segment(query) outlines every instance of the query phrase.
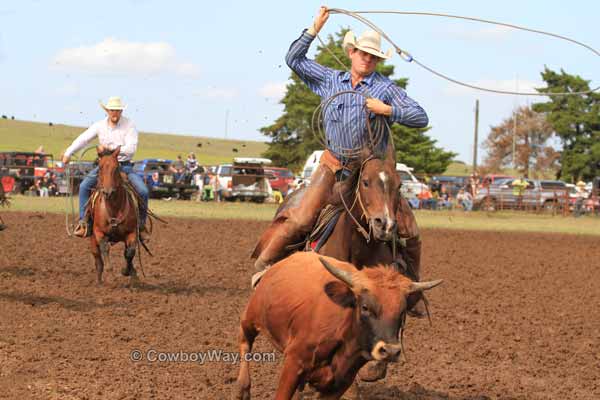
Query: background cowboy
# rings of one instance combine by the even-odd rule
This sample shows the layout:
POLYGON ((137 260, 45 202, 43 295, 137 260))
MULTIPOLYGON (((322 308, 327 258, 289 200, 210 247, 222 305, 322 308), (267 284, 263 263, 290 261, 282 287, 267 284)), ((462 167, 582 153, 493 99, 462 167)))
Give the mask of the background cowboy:
MULTIPOLYGON (((62 162, 66 165, 69 161, 72 154, 83 148, 97 137, 99 142, 98 151, 112 150, 120 146, 120 152, 118 158, 122 173, 127 173, 130 182, 143 200, 140 210, 140 240, 148 241, 148 233, 145 228, 149 192, 142 178, 133 172, 133 165, 131 161, 137 148, 138 140, 138 133, 132 121, 121 115, 125 107, 119 97, 110 97, 106 105, 100 104, 106 112, 108 117, 95 123, 74 140, 72 144, 65 150, 62 162)), ((84 237, 91 235, 91 219, 86 214, 86 206, 92 190, 96 187, 98 166, 89 173, 81 183, 79 191, 79 207, 80 221, 74 232, 75 236, 84 237)))
MULTIPOLYGON (((343 95, 338 97, 339 101, 325 111, 323 121, 326 133, 328 148, 321 158, 320 165, 312 175, 311 183, 298 206, 290 212, 290 217, 276 227, 277 231, 268 238, 260 238, 265 241, 254 265, 259 271, 286 255, 285 247, 297 242, 311 230, 320 210, 325 206, 336 179, 336 173, 342 170, 342 162, 351 161, 343 158, 342 149, 365 147, 368 138, 366 126, 368 122, 364 110, 365 106, 372 114, 387 116, 388 122, 395 122, 412 127, 425 127, 428 123, 428 118, 424 110, 401 89, 389 79, 374 71, 379 62, 390 57, 392 52, 383 53, 380 48, 381 39, 379 34, 373 31, 367 31, 357 40, 352 32, 348 32, 344 39, 344 48, 351 61, 351 71, 347 72, 331 69, 305 58, 310 45, 327 20, 330 12, 325 7, 321 7, 312 26, 303 32, 299 39, 293 42, 286 56, 286 63, 307 85, 310 89, 324 99, 343 91, 354 90, 367 94, 369 98, 365 100, 362 96, 352 95, 343 95)), ((416 223, 412 223, 413 232, 408 232, 403 236, 415 238, 412 260, 420 260, 420 244, 416 223)), ((405 201, 401 201, 405 222, 407 217, 414 219, 411 209, 405 201)), ((380 145, 385 148, 389 139, 387 131, 380 145)), ((407 226, 399 220, 398 226, 407 226)))

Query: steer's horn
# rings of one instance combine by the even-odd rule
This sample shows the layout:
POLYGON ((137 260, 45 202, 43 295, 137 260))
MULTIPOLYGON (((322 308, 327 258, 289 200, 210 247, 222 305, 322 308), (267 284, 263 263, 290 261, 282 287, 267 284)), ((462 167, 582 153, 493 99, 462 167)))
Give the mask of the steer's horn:
POLYGON ((332 275, 346 284, 349 288, 353 288, 352 275, 348 272, 340 269, 334 266, 322 257, 318 257, 320 261, 323 265, 332 275))
POLYGON ((428 290, 433 288, 437 286, 443 282, 443 280, 439 279, 439 280, 420 282, 412 282, 410 286, 409 291, 411 293, 428 290))

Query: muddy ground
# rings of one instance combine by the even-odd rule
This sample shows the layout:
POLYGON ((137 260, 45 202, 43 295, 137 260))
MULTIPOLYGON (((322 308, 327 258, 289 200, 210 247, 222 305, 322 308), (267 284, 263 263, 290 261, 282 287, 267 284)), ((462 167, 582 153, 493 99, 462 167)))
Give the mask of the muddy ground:
MULTIPOLYGON (((156 256, 145 258, 145 277, 140 288, 128 289, 126 278, 120 276, 122 248, 113 248, 113 271, 105 274, 107 283, 97 288, 91 255, 84 240, 66 237, 62 215, 2 213, 9 229, 0 233, 0 399, 228 399, 237 373, 237 366, 223 360, 201 363, 191 354, 192 362, 131 361, 132 350, 140 350, 143 358, 159 356, 151 351, 196 353, 213 350, 236 353, 238 317, 248 298, 252 267, 248 257, 259 233, 266 227, 265 223, 241 221, 169 220, 169 225, 157 227, 151 246, 156 256)), ((463 399, 599 399, 600 395, 600 242, 599 238, 548 234, 475 232, 425 230, 424 235, 424 278, 444 278, 445 284, 429 293, 434 326, 423 320, 409 320, 405 343, 409 363, 393 365, 384 381, 363 385, 366 399, 454 400, 463 399)), ((270 399, 276 386, 281 357, 278 353, 275 361, 252 365, 254 399, 270 399)), ((271 345, 259 337, 255 352, 272 352, 271 345)))

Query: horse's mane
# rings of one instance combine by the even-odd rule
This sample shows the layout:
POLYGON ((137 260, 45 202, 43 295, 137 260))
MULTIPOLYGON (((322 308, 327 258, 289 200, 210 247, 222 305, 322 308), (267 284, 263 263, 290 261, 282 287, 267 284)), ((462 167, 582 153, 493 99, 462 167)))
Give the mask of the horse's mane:
POLYGON ((117 150, 115 149, 112 150, 108 149, 104 149, 103 151, 98 153, 98 156, 101 157, 109 156, 113 155, 113 153, 117 150))

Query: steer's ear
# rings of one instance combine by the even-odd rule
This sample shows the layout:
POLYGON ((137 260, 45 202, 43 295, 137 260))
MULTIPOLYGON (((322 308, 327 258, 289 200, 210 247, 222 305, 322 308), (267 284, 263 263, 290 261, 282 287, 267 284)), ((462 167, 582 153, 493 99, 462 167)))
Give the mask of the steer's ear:
POLYGON ((339 281, 333 281, 327 283, 324 288, 325 292, 330 299, 336 304, 344 308, 351 308, 355 307, 356 302, 356 298, 353 292, 343 283, 339 281))
POLYGON ((440 280, 431 281, 419 282, 412 282, 409 289, 409 293, 413 293, 428 290, 433 288, 437 286, 443 282, 444 281, 440 279, 440 280))

